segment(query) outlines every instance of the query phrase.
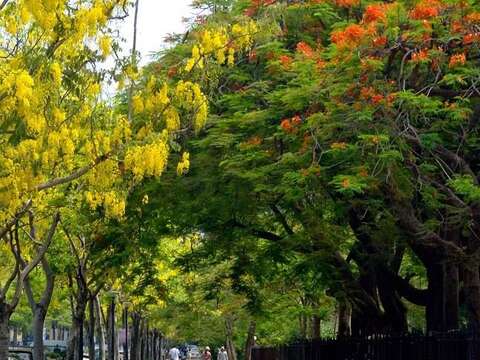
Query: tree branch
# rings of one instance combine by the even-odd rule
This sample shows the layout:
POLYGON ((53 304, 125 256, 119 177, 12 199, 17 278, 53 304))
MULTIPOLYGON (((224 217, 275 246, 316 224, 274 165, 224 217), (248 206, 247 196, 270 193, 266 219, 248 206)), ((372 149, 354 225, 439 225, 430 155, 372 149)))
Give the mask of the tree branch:
POLYGON ((424 289, 418 289, 409 283, 409 281, 394 273, 390 271, 386 271, 385 274, 390 278, 399 294, 410 302, 417 305, 423 306, 427 306, 428 294, 428 290, 424 289))
POLYGON ((108 159, 108 155, 104 155, 99 157, 91 164, 79 169, 71 174, 65 177, 57 178, 51 180, 45 183, 36 186, 34 190, 40 191, 44 190, 63 184, 70 182, 84 175, 93 168, 100 163, 108 159))
POLYGON ((282 237, 278 235, 268 231, 255 229, 241 223, 235 220, 232 220, 227 224, 244 230, 250 234, 256 237, 275 242, 282 240, 282 237))
POLYGON ((452 242, 446 241, 437 234, 428 229, 415 215, 415 211, 411 205, 395 203, 394 206, 398 216, 398 224, 412 236, 407 237, 412 247, 420 256, 423 261, 431 261, 442 262, 447 259, 456 261, 457 262, 462 262, 468 260, 464 250, 452 242))
MULTIPOLYGON (((137 33, 138 12, 139 6, 139 0, 135 1, 134 23, 133 36, 133 40, 131 58, 132 64, 135 65, 137 61, 136 56, 137 33)), ((133 109, 132 102, 134 83, 133 85, 133 81, 129 88, 128 95, 128 121, 130 122, 132 121, 133 109)))
POLYGON ((294 233, 292 229, 289 225, 284 214, 282 214, 278 207, 275 205, 271 205, 270 207, 279 222, 280 222, 287 233, 289 235, 293 235, 294 233))
POLYGON ((7 4, 9 0, 3 0, 1 4, 0 5, 0 10, 3 10, 7 4))
POLYGON ((32 205, 32 201, 28 200, 22 207, 14 216, 12 219, 10 219, 0 231, 0 239, 4 237, 7 234, 11 227, 15 225, 19 218, 23 216, 30 208, 32 205))
POLYGON ((44 242, 42 247, 40 247, 35 257, 23 268, 19 274, 14 295, 13 294, 10 307, 15 308, 19 301, 23 288, 23 284, 26 278, 30 273, 40 262, 44 256, 50 245, 56 230, 58 224, 60 220, 60 214, 57 212, 54 216, 53 221, 47 234, 44 242))

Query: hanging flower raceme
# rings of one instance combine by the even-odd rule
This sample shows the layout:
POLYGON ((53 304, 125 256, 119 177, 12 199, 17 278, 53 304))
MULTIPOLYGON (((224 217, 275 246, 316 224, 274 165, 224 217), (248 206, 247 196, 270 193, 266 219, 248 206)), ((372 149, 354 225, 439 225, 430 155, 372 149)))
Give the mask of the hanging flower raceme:
POLYGON ((234 24, 229 28, 222 27, 211 29, 206 29, 199 33, 197 42, 192 47, 191 57, 187 60, 184 70, 190 72, 196 68, 203 69, 206 62, 213 60, 215 64, 233 66, 236 52, 248 51, 252 48, 254 36, 258 30, 256 23, 251 21, 241 24, 234 24))

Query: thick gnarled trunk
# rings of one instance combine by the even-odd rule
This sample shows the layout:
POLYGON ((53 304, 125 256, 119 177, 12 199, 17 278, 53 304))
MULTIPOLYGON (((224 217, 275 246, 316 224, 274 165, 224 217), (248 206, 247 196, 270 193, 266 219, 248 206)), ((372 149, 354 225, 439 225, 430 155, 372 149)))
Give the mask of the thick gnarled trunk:
POLYGON ((468 313, 468 320, 470 329, 478 335, 480 332, 480 276, 479 271, 477 266, 471 266, 469 267, 465 267, 464 272, 464 280, 465 302, 468 313))

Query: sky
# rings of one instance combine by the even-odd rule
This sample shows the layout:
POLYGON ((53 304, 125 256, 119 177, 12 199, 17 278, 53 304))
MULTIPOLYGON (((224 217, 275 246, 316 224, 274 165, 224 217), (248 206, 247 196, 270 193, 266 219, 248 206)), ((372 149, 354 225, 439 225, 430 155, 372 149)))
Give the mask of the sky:
MULTIPOLYGON (((157 51, 164 45, 163 40, 166 35, 170 33, 177 33, 185 31, 185 25, 182 21, 182 18, 191 16, 193 12, 192 8, 189 6, 192 0, 139 0, 139 8, 137 32, 137 50, 140 51, 142 58, 141 63, 144 64, 148 62, 150 53, 157 51)), ((129 18, 121 23, 120 30, 122 37, 127 38, 126 48, 131 48, 133 35, 133 18, 134 11, 131 9, 129 18)))

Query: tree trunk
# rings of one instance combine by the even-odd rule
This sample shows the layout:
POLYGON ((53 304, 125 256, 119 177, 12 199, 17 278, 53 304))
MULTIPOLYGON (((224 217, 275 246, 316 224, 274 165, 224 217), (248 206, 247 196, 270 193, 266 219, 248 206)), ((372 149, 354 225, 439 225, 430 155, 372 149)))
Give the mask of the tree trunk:
POLYGON ((459 270, 458 265, 454 264, 446 264, 445 273, 444 283, 446 296, 445 299, 445 311, 446 319, 445 317, 446 327, 447 330, 454 330, 459 329, 459 310, 460 304, 459 295, 460 291, 459 286, 459 270))
POLYGON ((141 318, 139 314, 133 311, 132 316, 132 329, 130 337, 131 339, 130 348, 131 346, 130 356, 130 360, 140 360, 140 328, 141 318))
POLYGON ((147 333, 146 328, 147 330, 147 324, 146 319, 142 319, 141 324, 141 354, 140 359, 142 360, 146 360, 147 354, 147 333))
POLYGON ((306 339, 307 335, 307 325, 306 316, 302 313, 300 314, 299 315, 299 328, 300 338, 302 339, 306 339))
POLYGON ((458 266, 449 264, 434 264, 427 267, 428 289, 428 295, 426 311, 427 323, 427 332, 441 332, 454 329, 458 329, 459 321, 459 315, 458 310, 459 306, 458 273, 458 266))
POLYGON ((255 345, 255 341, 256 323, 254 320, 251 320, 249 326, 245 348, 245 360, 252 360, 252 349, 255 345))
POLYGON ((80 295, 77 299, 77 304, 76 304, 74 313, 72 317, 72 324, 71 328, 67 359, 70 360, 83 360, 84 332, 84 327, 86 307, 86 297, 80 297, 80 295))
POLYGON ((478 266, 471 266, 469 267, 465 267, 464 272, 464 281, 465 301, 468 313, 469 327, 473 331, 478 335, 480 330, 480 275, 478 270, 478 266))
POLYGON ((233 340, 234 333, 233 330, 234 322, 232 318, 228 317, 226 320, 226 347, 228 358, 230 360, 237 360, 237 358, 235 346, 233 340))
POLYGON ((338 307, 338 325, 337 336, 340 337, 345 337, 350 335, 351 333, 350 321, 351 317, 351 309, 349 305, 349 304, 344 301, 340 301, 338 307))
POLYGON ((383 271, 382 267, 377 267, 376 269, 378 281, 378 291, 380 300, 385 313, 384 329, 383 330, 399 334, 406 333, 408 330, 407 315, 407 310, 396 290, 395 284, 390 280, 387 271, 383 271))
POLYGON ((88 304, 89 311, 88 328, 88 347, 89 359, 96 359, 95 348, 95 298, 94 296, 90 296, 88 304))
POLYGON ((99 347, 99 352, 100 360, 106 360, 106 352, 105 348, 106 336, 105 324, 104 315, 100 305, 99 297, 97 295, 94 300, 95 310, 95 314, 97 331, 97 335, 99 347))
POLYGON ((313 315, 312 320, 312 338, 315 339, 319 339, 321 336, 321 320, 319 316, 317 315, 313 315))
POLYGON ((115 316, 115 300, 114 298, 109 302, 107 326, 108 330, 108 336, 107 345, 108 349, 107 360, 117 360, 117 352, 118 348, 116 339, 115 316))
POLYGON ((8 324, 11 313, 7 308, 8 305, 0 301, 0 359, 8 359, 9 336, 9 329, 8 324))
POLYGON ((30 279, 27 277, 24 282, 24 288, 33 316, 33 321, 32 325, 33 333, 33 360, 44 360, 44 352, 43 331, 46 317, 53 293, 55 281, 55 277, 46 258, 43 258, 41 262, 46 280, 46 284, 41 298, 37 303, 36 301, 31 286, 30 279))
POLYGON ((46 310, 41 306, 37 304, 34 310, 33 319, 33 360, 44 360, 44 353, 43 332, 46 315, 46 310))

